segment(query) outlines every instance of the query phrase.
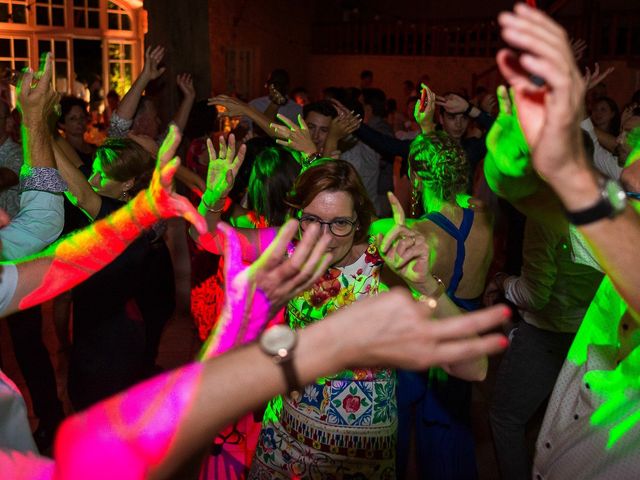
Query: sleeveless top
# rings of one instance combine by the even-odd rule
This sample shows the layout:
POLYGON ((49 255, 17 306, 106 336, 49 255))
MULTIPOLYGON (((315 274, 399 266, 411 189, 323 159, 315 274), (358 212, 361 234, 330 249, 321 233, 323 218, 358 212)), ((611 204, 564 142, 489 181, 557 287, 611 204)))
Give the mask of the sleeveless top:
POLYGON ((472 311, 481 308, 481 298, 469 299, 462 299, 457 296, 456 292, 463 277, 463 267, 466 255, 465 242, 468 237, 472 227, 474 219, 474 209, 465 208, 463 211, 463 218, 459 228, 454 225, 451 221, 439 212, 435 212, 424 215, 423 217, 428 219, 455 239, 457 244, 457 249, 453 272, 448 288, 446 292, 448 297, 459 307, 467 311, 472 311))

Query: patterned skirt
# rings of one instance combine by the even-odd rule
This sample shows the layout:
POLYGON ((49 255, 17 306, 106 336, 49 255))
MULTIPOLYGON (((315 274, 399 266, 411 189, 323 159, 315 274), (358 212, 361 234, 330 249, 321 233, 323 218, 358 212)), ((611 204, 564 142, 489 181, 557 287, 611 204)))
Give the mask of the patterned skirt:
POLYGON ((395 452, 397 421, 397 407, 395 397, 395 375, 390 371, 388 376, 374 380, 327 379, 322 383, 307 385, 299 398, 284 397, 282 411, 277 414, 277 421, 266 420, 261 433, 249 476, 250 479, 296 478, 319 479, 359 478, 366 479, 395 479, 395 452))

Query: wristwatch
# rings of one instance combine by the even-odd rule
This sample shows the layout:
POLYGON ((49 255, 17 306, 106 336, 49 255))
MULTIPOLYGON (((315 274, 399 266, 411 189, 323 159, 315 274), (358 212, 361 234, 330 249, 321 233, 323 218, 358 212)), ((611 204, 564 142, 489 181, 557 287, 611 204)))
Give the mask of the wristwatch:
POLYGON ((259 342, 261 348, 264 353, 271 356, 273 361, 281 367, 287 384, 287 389, 290 394, 299 393, 301 389, 300 383, 293 364, 293 354, 297 341, 297 333, 286 325, 276 325, 266 330, 261 336, 259 342))
POLYGON ((617 181, 610 179, 600 179, 600 199, 592 206, 585 209, 573 212, 565 210, 569 222, 576 226, 585 225, 606 218, 612 218, 623 212, 626 206, 626 193, 617 181))

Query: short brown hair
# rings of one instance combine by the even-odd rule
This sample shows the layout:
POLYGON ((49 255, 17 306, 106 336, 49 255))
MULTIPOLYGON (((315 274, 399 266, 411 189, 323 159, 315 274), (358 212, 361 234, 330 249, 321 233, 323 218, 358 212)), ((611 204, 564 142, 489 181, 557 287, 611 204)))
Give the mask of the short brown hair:
POLYGON ((342 160, 320 159, 315 162, 297 178, 292 190, 287 197, 287 203, 291 208, 292 215, 309 205, 318 194, 322 192, 342 191, 347 193, 351 196, 357 216, 357 221, 360 228, 355 231, 354 242, 359 243, 367 238, 370 225, 374 216, 374 208, 356 171, 350 163, 342 160))
POLYGON ((96 150, 95 160, 100 162, 101 169, 111 179, 121 182, 125 182, 135 178, 135 182, 130 191, 131 195, 135 194, 148 186, 155 164, 153 157, 141 146, 133 140, 126 138, 109 138, 96 150))

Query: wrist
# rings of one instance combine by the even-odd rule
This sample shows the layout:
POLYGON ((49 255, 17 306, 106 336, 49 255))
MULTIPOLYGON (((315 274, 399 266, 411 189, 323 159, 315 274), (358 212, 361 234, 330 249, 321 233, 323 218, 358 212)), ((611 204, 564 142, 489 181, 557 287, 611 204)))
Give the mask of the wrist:
POLYGON ((552 174, 544 177, 554 190, 568 211, 576 211, 591 207, 601 198, 600 189, 595 173, 591 170, 585 167, 573 163, 565 167, 557 170, 552 174))

